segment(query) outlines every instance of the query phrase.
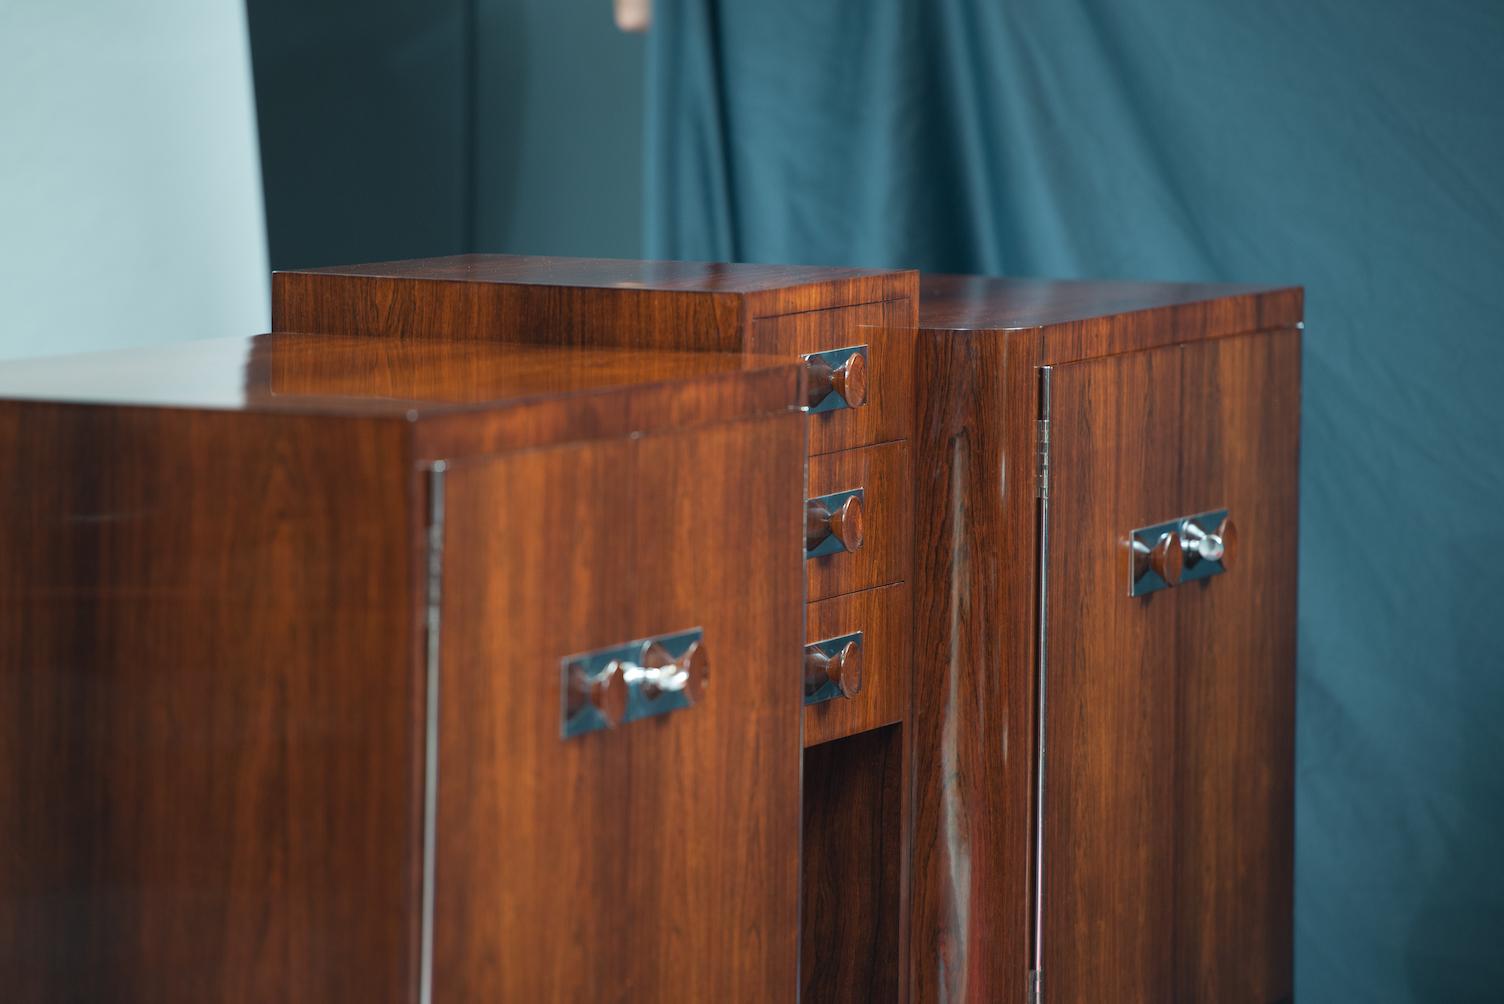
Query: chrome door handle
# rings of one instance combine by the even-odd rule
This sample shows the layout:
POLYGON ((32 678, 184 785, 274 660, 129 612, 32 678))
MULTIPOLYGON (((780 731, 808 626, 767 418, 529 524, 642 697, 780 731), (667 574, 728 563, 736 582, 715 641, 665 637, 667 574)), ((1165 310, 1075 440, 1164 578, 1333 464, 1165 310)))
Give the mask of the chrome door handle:
POLYGON ((1219 574, 1230 569, 1237 549, 1237 528, 1226 509, 1206 512, 1133 530, 1128 537, 1129 559, 1129 596, 1138 596, 1219 574))
POLYGON ((650 637, 566 657, 560 661, 562 701, 560 734, 565 739, 686 708, 703 701, 709 678, 709 660, 701 628, 650 637))

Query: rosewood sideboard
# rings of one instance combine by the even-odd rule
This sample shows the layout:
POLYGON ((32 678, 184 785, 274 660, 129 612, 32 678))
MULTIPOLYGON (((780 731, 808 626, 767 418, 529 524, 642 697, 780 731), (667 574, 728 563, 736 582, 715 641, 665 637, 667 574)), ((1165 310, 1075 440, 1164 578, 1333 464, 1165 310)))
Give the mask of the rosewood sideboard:
POLYGON ((15 535, 0 555, 0 848, 0 969, 23 1000, 1032 1001, 1275 1004, 1291 995, 1295 579, 1302 294, 1293 288, 952 278, 898 271, 477 256, 276 273, 271 336, 0 366, 1 497, 15 535))

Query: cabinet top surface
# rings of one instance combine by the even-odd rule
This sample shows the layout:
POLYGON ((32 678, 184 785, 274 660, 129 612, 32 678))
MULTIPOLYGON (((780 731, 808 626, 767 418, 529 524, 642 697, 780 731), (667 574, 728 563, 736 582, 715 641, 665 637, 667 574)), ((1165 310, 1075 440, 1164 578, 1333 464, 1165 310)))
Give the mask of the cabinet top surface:
POLYGON ((903 271, 810 266, 598 259, 482 254, 316 268, 287 270, 299 274, 343 275, 376 278, 634 289, 665 291, 745 294, 806 285, 897 275, 903 271))
POLYGON ((1303 295, 1299 287, 1099 280, 1057 280, 923 274, 920 283, 919 327, 931 330, 1030 330, 1126 314, 1170 310, 1220 301, 1268 312, 1267 327, 1292 326, 1301 320, 1303 295))
POLYGON ((275 333, 0 363, 0 399, 110 405, 363 416, 390 416, 409 419, 468 412, 490 413, 576 397, 604 400, 650 395, 657 389, 671 388, 677 393, 699 391, 722 402, 721 418, 789 409, 801 403, 799 361, 728 353, 565 348, 504 343, 275 333), (726 393, 734 385, 743 392, 726 393))

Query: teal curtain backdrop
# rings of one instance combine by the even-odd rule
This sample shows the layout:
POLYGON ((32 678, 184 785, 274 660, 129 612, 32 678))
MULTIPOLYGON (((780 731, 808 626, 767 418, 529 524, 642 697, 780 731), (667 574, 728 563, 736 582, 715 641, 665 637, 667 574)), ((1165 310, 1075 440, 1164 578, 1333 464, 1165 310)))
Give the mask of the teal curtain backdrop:
POLYGON ((609 3, 590 0, 247 0, 259 119, 271 263, 276 269, 483 251, 561 255, 637 257, 641 248, 641 145, 643 39, 616 31, 609 3))
POLYGON ((1296 925, 1297 1001, 1501 1001, 1504 991, 1504 340, 1504 3, 1481 1, 1030 0, 871 2, 657 0, 647 56, 646 242, 651 257, 910 266, 940 270, 1070 277, 1098 276, 1301 283, 1308 289, 1303 446, 1296 925))

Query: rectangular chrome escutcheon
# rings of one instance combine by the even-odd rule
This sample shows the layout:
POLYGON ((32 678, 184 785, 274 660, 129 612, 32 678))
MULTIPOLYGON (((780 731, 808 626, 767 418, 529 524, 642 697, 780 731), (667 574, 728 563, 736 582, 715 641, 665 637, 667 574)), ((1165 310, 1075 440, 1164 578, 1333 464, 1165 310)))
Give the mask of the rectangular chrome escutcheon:
POLYGON ((868 361, 868 346, 864 344, 805 354, 804 358, 811 399, 804 410, 812 415, 848 408, 860 407, 866 403, 866 369, 868 361), (851 390, 846 389, 848 379, 851 390))
MULTIPOLYGON (((810 498, 806 502, 806 522, 823 518, 825 534, 812 545, 806 547, 806 560, 856 549, 847 545, 847 541, 854 539, 856 548, 860 546, 862 533, 861 522, 862 505, 865 501, 863 487, 810 498), (839 527, 832 524, 832 519, 849 518, 847 504, 851 499, 856 499, 854 527, 839 527), (851 532, 854 528, 854 538, 851 532)), ((806 537, 807 543, 813 528, 806 525, 806 537)))
POLYGON ((1226 571, 1236 539, 1227 509, 1219 509, 1133 530, 1129 538, 1129 596, 1138 596, 1216 575, 1226 571))
POLYGON ((641 639, 566 657, 560 661, 561 707, 561 737, 566 739, 692 706, 702 699, 709 671, 701 627, 641 639))
POLYGON ((806 644, 805 650, 805 705, 818 704, 840 696, 853 697, 861 688, 861 650, 863 646, 863 633, 859 631, 806 644))

